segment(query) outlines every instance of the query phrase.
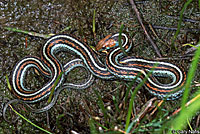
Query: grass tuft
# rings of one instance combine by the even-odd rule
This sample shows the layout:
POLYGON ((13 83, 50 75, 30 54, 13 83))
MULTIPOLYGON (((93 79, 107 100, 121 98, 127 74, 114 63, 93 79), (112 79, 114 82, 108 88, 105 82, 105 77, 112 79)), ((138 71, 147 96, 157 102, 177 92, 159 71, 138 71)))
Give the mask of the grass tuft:
POLYGON ((29 120, 19 113, 10 105, 9 105, 12 110, 13 111, 23 119, 29 123, 33 126, 39 129, 40 130, 45 132, 49 134, 53 134, 52 133, 40 127, 29 120))
POLYGON ((171 43, 172 48, 176 48, 174 49, 177 50, 176 46, 174 44, 177 37, 180 32, 181 25, 183 18, 183 14, 188 5, 192 2, 192 0, 188 0, 184 5, 184 6, 181 11, 180 14, 180 18, 178 22, 178 27, 176 32, 172 41, 172 45, 171 43))
POLYGON ((91 134, 95 134, 98 133, 95 126, 95 122, 91 117, 89 120, 90 132, 91 134))
POLYGON ((108 116, 106 108, 104 107, 104 103, 101 96, 100 95, 98 91, 94 89, 94 91, 98 98, 98 104, 100 108, 102 111, 103 115, 105 119, 105 121, 108 125, 107 117, 108 119, 108 116))

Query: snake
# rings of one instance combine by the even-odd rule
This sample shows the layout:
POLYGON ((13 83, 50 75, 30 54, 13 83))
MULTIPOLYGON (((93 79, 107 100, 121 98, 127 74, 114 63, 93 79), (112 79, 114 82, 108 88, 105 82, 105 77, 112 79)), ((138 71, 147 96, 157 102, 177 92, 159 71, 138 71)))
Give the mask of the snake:
MULTIPOLYGON (((12 93, 19 99, 27 103, 34 103, 44 99, 49 95, 57 79, 61 74, 61 77, 55 87, 55 91, 60 87, 65 86, 63 84, 65 77, 65 73, 63 76, 61 72, 67 72, 66 74, 78 66, 81 66, 87 69, 93 75, 89 77, 86 83, 78 85, 74 84, 68 84, 67 87, 76 89, 77 88, 83 89, 89 87, 93 81, 93 76, 98 78, 108 80, 119 79, 131 81, 131 80, 136 79, 137 73, 141 73, 140 77, 137 78, 138 82, 145 78, 151 70, 151 75, 147 79, 147 80, 144 84, 148 91, 159 98, 163 99, 172 100, 180 97, 184 89, 184 84, 186 80, 186 75, 185 71, 177 66, 167 62, 163 62, 147 60, 131 56, 124 56, 123 52, 119 45, 119 33, 110 35, 106 36, 104 39, 100 40, 96 47, 97 51, 107 52, 105 64, 101 61, 97 53, 87 44, 79 39, 67 34, 56 35, 49 38, 43 46, 41 52, 41 57, 31 56, 24 57, 24 58, 17 62, 13 69, 11 76, 12 93), (28 89, 24 86, 24 82, 26 79, 27 72, 30 68, 34 68, 39 71, 43 75, 49 77, 49 81, 40 89, 28 89), (57 53, 61 52, 61 51, 74 54, 79 56, 79 60, 72 61, 65 66, 64 67, 56 57, 57 53), (169 83, 162 83, 157 79, 160 77, 164 78, 168 77, 173 80, 169 83)), ((132 45, 127 35, 123 33, 121 35, 121 40, 122 48, 127 52, 131 49, 132 45)))

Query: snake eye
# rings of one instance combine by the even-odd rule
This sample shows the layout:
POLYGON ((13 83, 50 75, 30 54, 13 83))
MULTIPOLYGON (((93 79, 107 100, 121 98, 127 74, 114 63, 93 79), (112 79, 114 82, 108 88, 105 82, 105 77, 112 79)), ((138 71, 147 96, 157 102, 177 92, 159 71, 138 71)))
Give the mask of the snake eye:
POLYGON ((111 49, 112 48, 114 47, 110 46, 112 47, 108 46, 104 46, 99 50, 103 52, 104 50, 104 52, 111 49))
POLYGON ((107 50, 105 46, 101 47, 98 51, 99 52, 103 52, 107 50))
POLYGON ((109 50, 110 48, 111 47, 106 47, 106 50, 109 50))

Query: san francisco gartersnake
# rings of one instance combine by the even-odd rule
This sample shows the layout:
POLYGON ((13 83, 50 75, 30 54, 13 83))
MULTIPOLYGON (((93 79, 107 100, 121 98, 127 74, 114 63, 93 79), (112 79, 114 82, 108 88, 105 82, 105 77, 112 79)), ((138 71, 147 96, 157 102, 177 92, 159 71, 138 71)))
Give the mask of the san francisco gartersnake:
MULTIPOLYGON (((11 78, 12 90, 13 94, 19 99, 27 103, 32 103, 37 102, 45 98, 49 95, 54 84, 60 73, 67 70, 67 73, 72 69, 78 66, 82 66, 86 68, 95 76, 102 79, 116 79, 131 80, 135 79, 137 74, 139 73, 143 74, 139 76, 138 80, 142 80, 153 67, 152 75, 147 78, 145 85, 150 92, 154 95, 162 99, 172 100, 178 98, 182 93, 184 84, 186 80, 186 73, 175 65, 165 62, 152 61, 146 60, 139 58, 127 56, 123 58, 120 57, 123 55, 121 48, 120 50, 118 40, 119 34, 114 34, 108 36, 104 39, 100 41, 96 47, 97 50, 102 50, 107 51, 106 61, 105 65, 101 62, 97 55, 91 47, 79 40, 69 35, 56 35, 47 40, 45 44, 42 48, 41 58, 31 56, 24 58, 17 63, 14 68, 12 72, 11 78), (27 89, 24 86, 23 82, 25 78, 27 70, 32 67, 35 68, 44 75, 49 77, 51 79, 41 89, 33 90, 27 89), (54 55, 62 51, 73 52, 81 58, 81 60, 71 62, 70 66, 64 67, 54 55), (168 77, 173 80, 168 84, 162 83, 157 80, 160 77, 168 77), (157 66, 155 67, 155 63, 157 66)), ((93 80, 92 76, 90 76, 87 82, 83 84, 79 85, 68 84, 68 88, 78 88, 83 89, 87 87, 92 84, 93 80)), ((125 34, 122 34, 122 47, 126 50, 124 51, 129 51, 133 43, 129 43, 128 38, 125 34)), ((64 75, 62 75, 55 89, 61 88, 64 79, 64 75)))

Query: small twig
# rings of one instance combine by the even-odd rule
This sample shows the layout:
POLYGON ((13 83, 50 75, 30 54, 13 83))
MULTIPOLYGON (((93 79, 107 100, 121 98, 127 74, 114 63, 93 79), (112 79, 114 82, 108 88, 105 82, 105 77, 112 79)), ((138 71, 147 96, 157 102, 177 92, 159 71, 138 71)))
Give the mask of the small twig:
MULTIPOLYGON (((185 104, 185 107, 189 107, 188 106, 199 98, 200 98, 200 94, 198 95, 189 101, 185 104)), ((181 108, 178 109, 172 113, 172 116, 180 112, 181 108)))
POLYGON ((198 128, 200 119, 200 115, 198 115, 196 123, 196 128, 198 128))
POLYGON ((161 40, 156 33, 152 25, 150 23, 149 26, 150 29, 153 33, 156 38, 162 43, 168 46, 168 44, 161 40))
POLYGON ((157 58, 154 60, 178 60, 189 59, 195 55, 193 54, 188 54, 186 55, 173 57, 167 57, 157 58))
POLYGON ((147 38, 149 40, 156 52, 159 57, 162 57, 159 50, 158 49, 156 45, 151 38, 146 29, 144 25, 140 16, 140 14, 133 0, 130 0, 130 2, 132 6, 132 8, 133 8, 135 12, 139 22, 142 27, 147 38))
POLYGON ((197 45, 188 49, 186 49, 188 50, 184 53, 187 54, 194 52, 196 49, 197 51, 197 49, 200 45, 200 44, 197 45))
MULTIPOLYGON (((198 23, 200 22, 200 21, 198 21, 196 20, 183 18, 183 21, 187 22, 198 23)), ((166 16, 166 17, 171 18, 178 20, 181 18, 179 17, 167 15, 166 16)))
MULTIPOLYGON (((150 25, 155 29, 160 29, 167 30, 176 31, 177 29, 178 28, 172 27, 166 27, 162 26, 150 25)), ((199 32, 200 30, 200 29, 180 29, 181 32, 199 32)))
POLYGON ((48 128, 50 128, 50 126, 49 115, 48 111, 46 111, 47 123, 48 128))
POLYGON ((136 117, 133 121, 133 122, 137 122, 136 123, 132 130, 136 129, 136 128, 140 123, 143 118, 144 118, 147 113, 153 109, 155 110, 154 113, 157 109, 157 107, 155 107, 154 102, 158 99, 155 97, 146 102, 144 106, 142 108, 139 114, 138 113, 136 117))

